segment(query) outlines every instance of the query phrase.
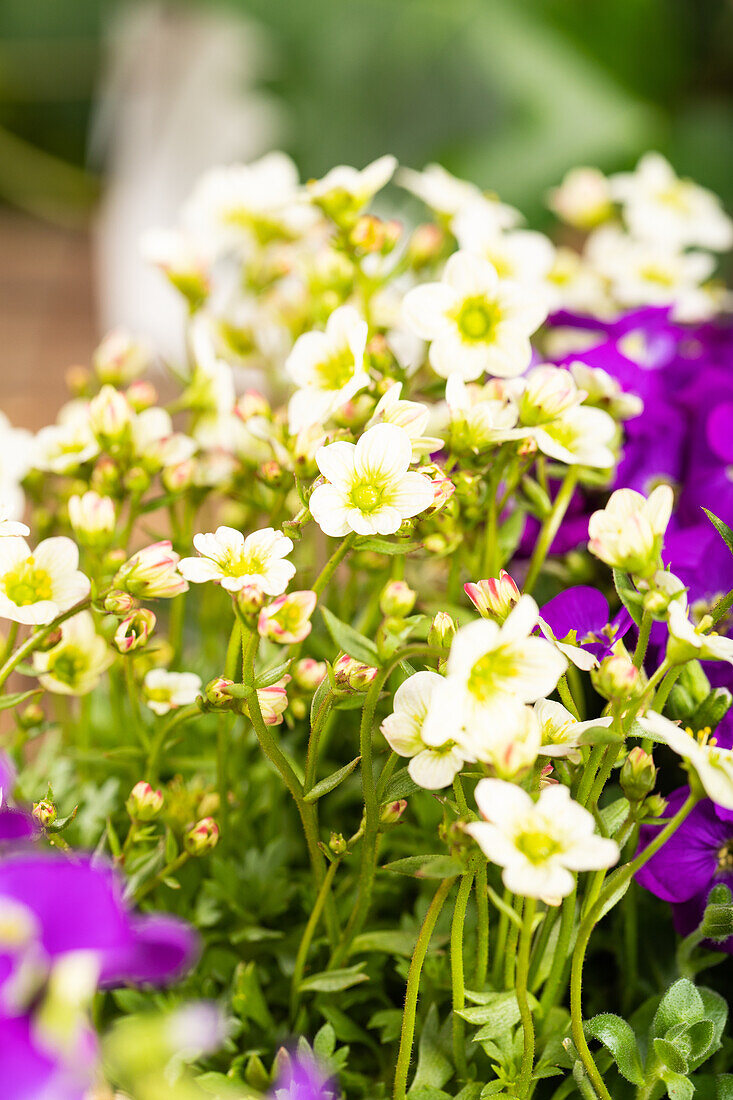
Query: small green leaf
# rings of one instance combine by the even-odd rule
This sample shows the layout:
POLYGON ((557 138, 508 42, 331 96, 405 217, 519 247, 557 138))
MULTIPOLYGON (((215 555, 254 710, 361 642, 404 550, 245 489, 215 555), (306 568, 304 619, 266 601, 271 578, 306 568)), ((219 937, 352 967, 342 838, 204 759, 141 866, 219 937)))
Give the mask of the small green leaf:
POLYGON ((709 520, 721 537, 732 554, 733 552, 733 531, 721 520, 706 508, 702 508, 709 520))
POLYGON ((644 1074, 635 1034, 627 1021, 611 1013, 602 1013, 585 1022, 584 1029, 586 1036, 602 1043, 610 1052, 620 1072, 628 1081, 639 1086, 644 1085, 644 1074))
POLYGON ((616 800, 601 810, 600 815, 609 837, 613 837, 627 819, 630 805, 627 799, 623 797, 616 800))
POLYGON ((355 546, 355 551, 371 551, 391 556, 402 555, 418 550, 422 545, 418 542, 392 541, 385 539, 374 537, 369 537, 358 540, 355 546))
POLYGON ((304 801, 308 803, 314 803, 340 785, 348 776, 352 774, 362 757, 358 756, 347 764, 322 780, 313 786, 304 796, 304 801))
POLYGON ((622 735, 609 726, 595 726, 589 728, 583 732, 576 742, 580 745, 601 745, 606 744, 621 743, 624 739, 622 735))
POLYGON ((362 972, 365 963, 360 963, 353 966, 316 973, 304 979, 299 986, 300 992, 321 992, 328 993, 342 991, 355 985, 369 980, 367 975, 362 972))
POLYGON ((287 672, 292 661, 288 660, 265 671, 255 679, 255 688, 258 689, 268 687, 280 680, 287 672))
POLYGON ((178 854, 178 848, 175 836, 171 829, 167 827, 166 831, 165 844, 165 859, 166 863, 172 863, 178 854))
POLYGON ((691 1081, 686 1076, 677 1073, 671 1070, 667 1070, 663 1075, 663 1079, 667 1087, 667 1090, 670 1100, 691 1100, 694 1095, 695 1087, 691 1081))
POLYGON ((382 796, 382 803, 387 803, 408 797, 410 795, 423 790, 410 776, 407 768, 403 768, 396 772, 389 781, 382 796))
POLYGON ((36 688, 20 693, 14 693, 0 696, 0 711, 17 706, 34 696, 42 693, 42 689, 36 688))
POLYGON ((653 1037, 663 1037, 669 1029, 679 1023, 692 1024, 705 1017, 703 998, 690 980, 685 978, 680 978, 670 986, 662 998, 652 1021, 651 1033, 653 1037))
POLYGON ((642 597, 633 586, 628 575, 621 570, 612 569, 613 579, 615 588, 620 600, 631 616, 637 626, 641 624, 642 612, 642 597))
POLYGON ((449 856, 437 854, 425 854, 407 857, 385 864, 382 869, 394 872, 399 874, 421 878, 442 879, 461 874, 463 870, 462 865, 449 856))
POLYGON ((348 624, 339 619, 325 607, 321 607, 321 612, 326 626, 335 644, 347 654, 356 660, 373 667, 379 667, 380 663, 378 651, 375 644, 348 624))
POLYGON ((351 954, 357 954, 363 952, 382 952, 393 955, 411 958, 415 945, 415 935, 405 930, 397 929, 393 930, 379 930, 362 933, 354 938, 351 949, 351 954))
POLYGON ((686 1075, 689 1070, 689 1065, 687 1059, 681 1052, 678 1046, 663 1038, 656 1037, 653 1041, 653 1045, 656 1056, 658 1060, 666 1069, 671 1070, 674 1074, 686 1075))
POLYGON ((335 1051, 336 1043, 336 1035, 334 1029, 330 1023, 325 1023, 316 1034, 313 1040, 313 1051, 320 1058, 325 1060, 331 1057, 335 1051))

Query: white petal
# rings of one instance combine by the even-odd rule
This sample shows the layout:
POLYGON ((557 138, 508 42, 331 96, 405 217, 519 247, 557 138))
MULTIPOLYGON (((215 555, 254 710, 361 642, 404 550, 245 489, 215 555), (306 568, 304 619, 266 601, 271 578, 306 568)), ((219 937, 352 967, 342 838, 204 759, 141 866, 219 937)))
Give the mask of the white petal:
POLYGON ((457 753, 436 752, 430 749, 424 749, 411 759, 408 766, 408 772, 415 783, 428 790, 435 790, 443 788, 451 784, 455 776, 461 769, 463 762, 461 757, 457 753))
POLYGON ((482 816, 504 828, 517 818, 530 812, 534 806, 529 794, 516 785, 499 779, 488 778, 478 781, 475 792, 475 799, 482 816))
POLYGON ((461 298, 477 295, 493 296, 499 283, 496 269, 485 259, 470 252, 460 250, 452 254, 446 265, 443 280, 456 291, 461 298))
POLYGON ((370 428, 357 441, 354 462, 355 475, 376 482, 397 479, 404 475, 410 464, 412 453, 412 444, 406 431, 394 424, 382 423, 370 428))
POLYGON ((449 287, 439 283, 432 283, 416 287, 406 293, 402 306, 402 312, 405 323, 416 335, 426 340, 433 340, 450 327, 445 315, 456 303, 457 297, 449 287))
POLYGON ((408 472, 401 479, 391 495, 391 502, 398 511, 402 519, 413 517, 432 505, 434 498, 434 490, 429 478, 417 472, 408 472))
POLYGON ((350 487, 353 477, 356 449, 356 445, 343 441, 336 442, 319 448, 316 453, 315 459, 321 473, 334 485, 345 489, 350 487))
POLYGON ((340 537, 347 534, 351 529, 348 520, 348 507, 341 491, 332 485, 320 485, 313 492, 309 500, 309 509, 316 522, 324 533, 333 537, 340 537))

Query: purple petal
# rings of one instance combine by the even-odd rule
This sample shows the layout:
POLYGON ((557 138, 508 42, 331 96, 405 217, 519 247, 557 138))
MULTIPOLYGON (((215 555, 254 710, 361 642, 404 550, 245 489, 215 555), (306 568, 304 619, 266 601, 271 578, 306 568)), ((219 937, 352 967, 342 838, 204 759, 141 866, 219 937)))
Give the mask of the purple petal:
MULTIPOLYGON (((636 878, 642 886, 663 900, 671 902, 683 902, 710 888, 714 883, 718 865, 718 852, 731 836, 731 825, 718 819, 713 802, 706 799, 697 804, 676 832, 648 862, 637 873, 636 878)), ((672 817, 682 805, 689 793, 689 788, 681 788, 669 795, 665 817, 672 817)), ((663 827, 646 825, 641 828, 639 851, 643 850, 663 827)))
POLYGON ((121 983, 142 984, 160 984, 170 981, 174 981, 194 963, 198 954, 199 942, 195 929, 178 918, 157 914, 135 917, 131 922, 132 939, 128 946, 106 956, 100 979, 102 985, 112 985, 121 983))
POLYGON ((94 1063, 96 1059, 92 1056, 93 1042, 89 1034, 81 1056, 76 1059, 74 1065, 63 1062, 51 1052, 42 1048, 34 1038, 32 1022, 29 1016, 10 1017, 0 1016, 0 1076, 3 1100, 82 1100, 92 1082, 94 1063))
POLYGON ((609 608, 607 600, 599 590, 591 586, 574 586, 560 593, 544 605, 541 610, 541 616, 548 623, 557 639, 562 640, 575 630, 579 642, 589 634, 598 635, 607 626, 609 617, 609 608))
POLYGON ((6 808, 0 811, 0 842, 18 841, 32 838, 38 835, 38 827, 32 816, 24 811, 17 809, 6 808))

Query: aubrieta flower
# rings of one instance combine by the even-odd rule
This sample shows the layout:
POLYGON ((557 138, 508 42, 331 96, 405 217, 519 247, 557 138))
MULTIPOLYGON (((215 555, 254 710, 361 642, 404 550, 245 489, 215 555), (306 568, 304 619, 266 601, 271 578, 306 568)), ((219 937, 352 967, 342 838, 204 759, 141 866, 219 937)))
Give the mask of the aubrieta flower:
POLYGON ((477 842, 488 859, 503 868, 502 879, 507 889, 521 896, 540 898, 549 905, 556 905, 573 890, 576 872, 610 867, 618 861, 619 849, 615 841, 595 835, 595 823, 591 813, 572 800, 567 786, 555 785, 544 788, 535 803, 528 793, 517 786, 499 779, 483 779, 477 785, 475 795, 478 807, 484 820, 464 826, 477 842))
POLYGON ((217 582, 228 592, 236 592, 251 586, 270 596, 282 595, 295 573, 295 566, 285 559, 293 548, 292 540, 271 527, 254 532, 245 537, 243 533, 228 526, 219 526, 215 533, 195 534, 193 543, 200 556, 181 559, 179 566, 180 574, 193 583, 217 582))
POLYGON ((154 668, 147 672, 143 681, 143 697, 146 704, 154 713, 160 716, 180 707, 192 705, 201 691, 202 685, 201 679, 197 674, 189 672, 176 672, 161 668, 154 668))
POLYGON ((312 1057, 298 1056, 294 1058, 288 1057, 286 1067, 280 1076, 273 1092, 268 1100, 335 1100, 336 1093, 330 1086, 324 1074, 318 1067, 312 1057))
POLYGON ((679 178, 664 157, 651 151, 641 158, 634 172, 619 173, 610 177, 609 184, 612 197, 622 204, 625 221, 634 235, 639 239, 665 241, 678 247, 698 246, 716 251, 725 251, 733 245, 733 222, 725 213, 717 196, 690 180, 679 178))
POLYGON ((425 789, 434 790, 448 786, 464 765, 465 757, 455 740, 448 736, 442 736, 437 729, 429 741, 422 735, 434 690, 442 684, 443 678, 435 672, 420 671, 411 676, 400 685, 394 695, 393 711, 382 723, 380 728, 391 749, 400 756, 409 758, 408 771, 414 782, 425 789))
POLYGON ((58 694, 85 695, 94 689, 114 659, 105 640, 97 634, 93 617, 89 611, 83 611, 64 622, 60 627, 61 639, 51 648, 33 653, 33 668, 37 675, 40 683, 45 689, 58 694))
POLYGON ((568 587, 542 606, 539 624, 540 631, 578 668, 588 670, 613 652, 613 646, 626 635, 633 621, 629 612, 623 606, 611 620, 608 602, 603 594, 594 587, 581 585, 568 587))
POLYGON ((711 737, 709 730, 703 731, 697 736, 666 718, 654 712, 650 712, 638 720, 644 731, 655 739, 667 745, 694 769, 708 797, 726 810, 733 810, 733 750, 720 746, 715 737, 711 737))
POLYGON ((90 580, 78 569, 79 555, 78 548, 71 539, 61 536, 43 540, 33 552, 22 537, 9 537, 0 539, 0 616, 23 624, 40 625, 49 623, 87 596, 90 590, 90 580))
POLYGON ((298 388, 288 402, 288 419, 290 433, 296 434, 304 429, 321 423, 369 384, 369 375, 364 366, 364 355, 369 327, 352 305, 338 307, 329 317, 324 332, 314 331, 305 333, 297 339, 285 364, 285 371, 298 388))
POLYGON ((493 266, 486 260, 465 251, 458 251, 448 259, 441 283, 422 284, 407 292, 403 304, 403 316, 408 327, 423 339, 430 341, 429 361, 436 373, 447 379, 454 373, 466 381, 477 379, 486 373, 500 377, 515 377, 525 370, 531 359, 530 336, 544 320, 547 312, 539 295, 528 294, 515 284, 501 280, 493 266))
POLYGON ((264 607, 260 612, 257 626, 259 635, 280 644, 293 644, 302 642, 310 634, 312 627, 310 620, 317 604, 317 594, 309 589, 290 593, 280 596, 271 604, 264 607))
POLYGON ((538 751, 540 755, 555 757, 567 757, 574 763, 580 762, 579 740, 586 730, 596 727, 610 727, 613 717, 596 718, 580 723, 562 703, 551 700, 541 699, 534 704, 534 712, 539 725, 541 736, 541 746, 538 751))
POLYGON ((363 433, 356 445, 341 440, 318 449, 315 462, 328 483, 315 486, 308 505, 315 520, 326 534, 338 537, 353 531, 361 535, 394 534, 405 519, 415 516, 430 506, 434 499, 433 487, 428 478, 409 469, 412 457, 412 444, 409 436, 403 428, 387 423, 376 425, 363 433))
POLYGON ((670 519, 673 505, 673 491, 668 485, 659 485, 647 498, 634 490, 625 488, 617 490, 612 494, 604 509, 591 514, 588 527, 590 552, 610 566, 643 576, 651 575, 658 569, 664 534, 670 519))
POLYGON ((188 584, 178 571, 180 560, 179 555, 173 550, 171 540, 161 540, 137 552, 120 567, 113 581, 113 588, 122 589, 139 598, 172 598, 188 590, 188 584))

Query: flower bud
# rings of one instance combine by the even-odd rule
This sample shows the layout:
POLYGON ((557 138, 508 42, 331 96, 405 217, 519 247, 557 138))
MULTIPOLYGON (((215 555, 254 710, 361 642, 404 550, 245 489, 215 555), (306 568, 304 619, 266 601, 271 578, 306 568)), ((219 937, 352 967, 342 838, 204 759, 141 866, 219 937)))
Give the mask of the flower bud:
POLYGON ((156 618, 153 612, 143 607, 134 611, 121 621, 115 632, 113 640, 116 647, 120 653, 126 654, 145 646, 153 632, 156 624, 156 618))
POLYGON ((500 624, 505 621, 520 598, 519 589, 507 571, 502 569, 498 577, 464 584, 464 591, 484 619, 492 619, 500 624))
POLYGON ((151 476, 142 466, 136 465, 129 469, 125 474, 123 481, 123 485, 126 492, 138 496, 142 496, 149 487, 151 483, 151 476))
POLYGON ((163 486, 167 492, 174 493, 184 492, 194 484, 195 478, 195 462, 190 458, 173 465, 164 467, 160 475, 163 486))
POLYGON ((386 584, 380 596, 380 608, 383 615, 398 618, 403 618, 410 614, 414 607, 417 595, 404 581, 394 580, 386 584))
POLYGON ((68 504, 69 519, 74 533, 82 544, 92 547, 102 547, 109 542, 114 532, 116 519, 114 501, 108 496, 102 496, 90 489, 82 495, 75 495, 70 498, 68 504))
POLYGON ((535 367, 526 377, 526 385, 520 396, 518 404, 521 424, 532 426, 553 420, 575 405, 579 404, 584 395, 578 389, 570 372, 566 369, 548 365, 535 367))
POLYGON ((425 223, 417 227, 414 231, 409 242, 407 250, 407 258, 412 267, 418 269, 433 263, 438 259, 446 244, 446 234, 440 227, 433 223, 425 223))
POLYGON ((266 595, 260 587, 256 585, 245 585, 232 595, 241 612, 246 616, 252 616, 258 613, 263 607, 266 599, 266 595))
POLYGON ((43 799, 33 804, 32 812, 33 816, 36 820, 43 828, 47 828, 53 824, 57 818, 57 810, 54 804, 48 799, 43 799))
POLYGON ((279 725, 282 721, 282 717, 288 705, 288 699, 285 685, 289 677, 287 677, 275 684, 256 691, 262 717, 266 725, 279 725))
POLYGON ((245 423, 252 417, 258 417, 269 418, 271 415, 271 408, 265 396, 254 390, 248 390, 237 399, 234 410, 236 415, 245 423))
POLYGON ((57 646, 61 641, 63 636, 61 627, 57 627, 49 633, 33 647, 39 652, 47 652, 57 646))
POLYGON ((134 598, 130 593, 113 589, 106 595, 103 605, 105 611, 110 614, 122 615, 126 615, 134 608, 135 604, 134 598))
POLYGON ((143 341, 134 339, 130 334, 119 328, 110 332, 96 349, 93 358, 93 366, 101 382, 119 386, 128 383, 141 374, 149 367, 152 357, 150 347, 143 341))
POLYGON ((641 802, 654 788, 657 772, 652 755, 644 751, 640 746, 632 748, 622 766, 620 780, 621 787, 628 800, 633 803, 641 802))
POLYGON ((431 480, 433 491, 433 501, 424 512, 424 516, 430 516, 440 512, 451 499, 456 491, 456 485, 440 466, 435 463, 419 466, 418 472, 426 476, 431 480))
POLYGON ((201 856, 215 847, 219 838, 219 827, 212 817, 204 817, 188 830, 184 837, 184 848, 191 856, 201 856))
POLYGON ((342 855, 346 852, 348 847, 346 841, 341 833, 332 832, 329 841, 328 846, 332 853, 338 856, 342 855))
POLYGON ((154 385, 149 380, 139 379, 131 384, 126 391, 125 395, 129 404, 136 413, 141 412, 155 405, 158 399, 158 394, 154 385))
POLYGON ((273 459, 261 464, 258 471, 259 478, 264 484, 270 488, 277 488, 283 484, 285 473, 281 464, 273 459))
POLYGON ((88 395, 90 387, 91 375, 90 371, 85 367, 81 365, 72 365, 65 373, 65 382, 68 389, 74 397, 84 397, 88 395))
POLYGON ((29 703, 18 716, 21 727, 26 730, 39 727, 45 721, 45 714, 43 708, 37 703, 29 703))
POLYGON ((645 800, 644 807, 645 813, 649 816, 657 818, 662 816, 666 811, 668 803, 666 799, 657 794, 652 794, 645 800))
POLYGON ((317 593, 308 590, 291 593, 278 597, 275 601, 262 609, 258 618, 258 631, 261 636, 278 643, 288 645, 302 642, 311 632, 312 626, 310 619, 315 609, 317 601, 317 593))
POLYGON ((386 222, 374 215, 364 214, 359 217, 351 231, 349 237, 352 246, 366 253, 378 253, 387 254, 393 249, 401 233, 401 226, 399 222, 393 221, 386 222))
POLYGON ((640 671, 633 664, 627 653, 611 654, 603 660, 598 668, 590 672, 592 682, 595 689, 603 698, 614 701, 631 699, 639 695, 643 687, 640 671))
POLYGON ((427 638, 428 645, 434 648, 448 650, 450 647, 457 631, 456 623, 448 613, 440 611, 436 613, 430 626, 427 638))
POLYGON ((291 670, 294 684, 304 692, 314 692, 327 674, 327 666, 325 662, 318 661, 313 658, 308 657, 297 661, 291 670))
POLYGON ((733 897, 729 888, 723 883, 719 883, 710 891, 700 927, 700 931, 705 938, 717 942, 721 942, 733 935, 733 897))
POLYGON ((234 704, 234 700, 229 690, 233 685, 233 681, 222 677, 218 677, 210 681, 206 686, 204 692, 206 701, 212 706, 219 709, 230 709, 234 704))
POLYGON ((378 674, 378 669, 358 661, 346 654, 342 654, 335 662, 333 668, 336 684, 341 687, 356 692, 366 692, 378 674))
POLYGON ((118 494, 121 489, 121 480, 119 468, 113 459, 107 455, 102 455, 97 461, 93 470, 91 480, 92 489, 100 494, 118 494))
POLYGON ((133 819, 140 821, 149 821, 156 817, 162 809, 164 800, 162 790, 153 788, 148 782, 138 781, 133 787, 125 803, 128 814, 133 819))
POLYGON ((380 813, 380 822, 384 825, 389 825, 397 823, 406 809, 408 804, 406 799, 401 799, 382 805, 380 813))
POLYGON ((125 395, 111 385, 104 385, 98 394, 90 401, 88 411, 89 424, 92 431, 103 445, 120 443, 129 433, 133 414, 125 395))
POLYGON ((624 488, 613 492, 604 510, 595 511, 589 519, 589 551, 608 565, 642 577, 652 577, 658 570, 662 541, 672 512, 673 492, 669 485, 661 485, 653 490, 648 499, 633 490, 624 488))
POLYGON ((118 571, 113 581, 114 587, 122 588, 133 595, 142 598, 171 598, 188 590, 188 583, 177 570, 180 555, 173 551, 170 540, 162 540, 139 551, 126 561, 118 571))

